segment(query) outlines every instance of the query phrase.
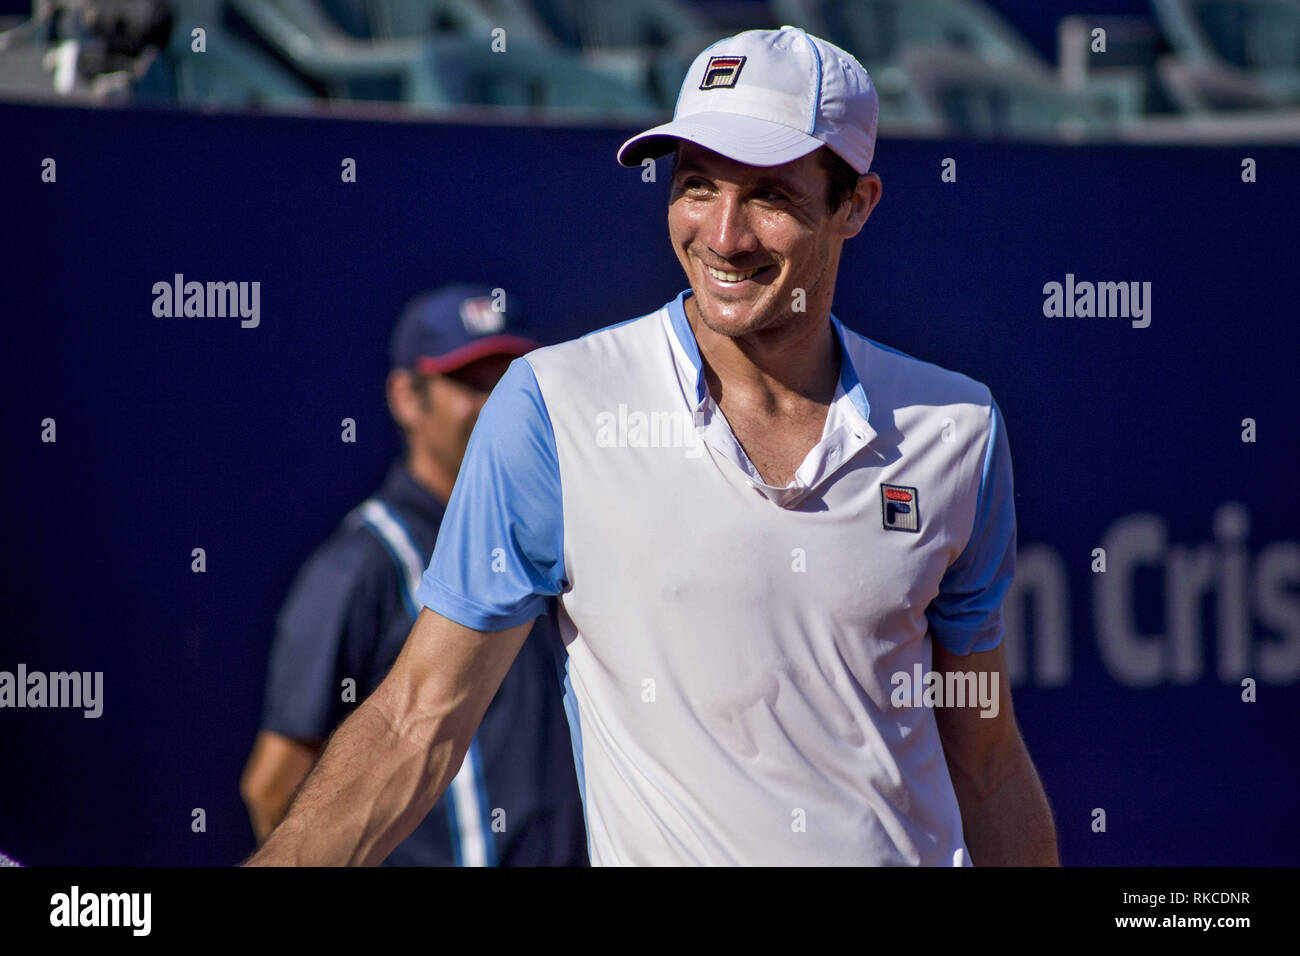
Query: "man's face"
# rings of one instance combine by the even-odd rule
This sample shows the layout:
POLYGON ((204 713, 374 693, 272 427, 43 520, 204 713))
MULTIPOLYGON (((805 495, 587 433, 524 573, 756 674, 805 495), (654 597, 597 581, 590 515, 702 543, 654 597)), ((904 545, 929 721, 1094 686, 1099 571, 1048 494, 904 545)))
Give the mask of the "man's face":
POLYGON ((415 400, 404 403, 404 425, 412 442, 417 443, 451 472, 458 471, 476 420, 491 391, 504 374, 514 356, 506 355, 487 356, 446 374, 428 377, 421 390, 413 376, 408 380, 415 400))
POLYGON ((829 309, 843 240, 860 229, 858 203, 851 199, 833 213, 826 208, 826 176, 815 153, 777 167, 750 167, 688 142, 683 141, 675 170, 668 213, 669 231, 674 250, 689 280, 701 319, 713 332, 732 337, 784 326, 795 317, 796 290, 803 290, 804 312, 817 313, 823 304, 829 309))

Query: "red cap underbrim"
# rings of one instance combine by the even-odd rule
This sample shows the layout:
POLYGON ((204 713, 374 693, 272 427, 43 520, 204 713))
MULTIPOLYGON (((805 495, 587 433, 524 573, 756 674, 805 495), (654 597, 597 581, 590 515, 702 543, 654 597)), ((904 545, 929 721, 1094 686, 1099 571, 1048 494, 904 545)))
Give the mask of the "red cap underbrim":
POLYGON ((463 367, 478 359, 492 355, 509 355, 517 357, 522 356, 540 347, 540 344, 524 337, 512 335, 496 335, 477 339, 439 357, 420 356, 416 362, 416 370, 424 374, 443 374, 463 367))

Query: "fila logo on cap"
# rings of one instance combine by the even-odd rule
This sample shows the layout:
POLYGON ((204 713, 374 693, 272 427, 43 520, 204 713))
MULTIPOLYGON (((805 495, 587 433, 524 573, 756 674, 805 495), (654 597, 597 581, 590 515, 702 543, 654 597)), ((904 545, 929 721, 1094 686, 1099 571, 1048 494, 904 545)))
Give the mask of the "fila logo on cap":
POLYGON ((672 121, 654 126, 627 140, 618 151, 618 159, 624 166, 637 167, 646 159, 667 155, 685 140, 745 165, 771 167, 793 162, 827 145, 861 175, 867 174, 874 154, 879 100, 867 71, 847 52, 798 28, 785 26, 777 30, 751 30, 717 41, 698 54, 683 79, 672 121), (712 95, 718 90, 733 90, 732 95, 712 95), (748 78, 743 89, 739 83, 743 70, 748 78), (714 55, 725 48, 729 54, 714 55))
POLYGON ((919 512, 916 488, 882 483, 882 521, 884 529, 919 533, 919 512))
POLYGON ((704 90, 735 87, 746 59, 744 56, 713 56, 707 63, 699 89, 704 90))
POLYGON ((499 332, 505 325, 505 310, 499 311, 493 308, 493 300, 489 297, 466 298, 460 305, 460 315, 465 329, 472 334, 487 334, 499 332))

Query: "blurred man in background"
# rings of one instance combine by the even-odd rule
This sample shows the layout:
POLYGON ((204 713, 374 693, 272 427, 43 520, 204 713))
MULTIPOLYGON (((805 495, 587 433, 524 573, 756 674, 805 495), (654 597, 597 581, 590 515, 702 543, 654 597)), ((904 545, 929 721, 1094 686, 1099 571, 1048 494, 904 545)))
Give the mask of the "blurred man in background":
MULTIPOLYGON (((350 513, 300 571, 279 617, 272 649, 262 725, 240 785, 259 845, 282 818, 333 729, 381 683, 402 648, 418 609, 413 597, 430 555, 479 410, 511 361, 538 346, 517 333, 518 317, 502 289, 451 285, 413 300, 402 314, 391 341, 391 369, 386 382, 388 406, 406 441, 406 459, 393 463, 381 488, 350 513)), ((456 778, 422 823, 385 861, 386 865, 586 865, 586 835, 557 672, 558 638, 548 615, 540 618, 491 705, 456 778)))

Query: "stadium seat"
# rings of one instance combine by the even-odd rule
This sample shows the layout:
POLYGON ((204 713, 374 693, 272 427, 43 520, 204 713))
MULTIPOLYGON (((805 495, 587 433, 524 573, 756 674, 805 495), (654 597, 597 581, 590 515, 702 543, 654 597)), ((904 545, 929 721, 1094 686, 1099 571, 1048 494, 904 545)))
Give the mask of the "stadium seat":
POLYGON ((932 47, 916 47, 903 53, 903 65, 918 94, 956 131, 985 136, 1082 137, 1112 130, 1125 120, 1126 107, 1110 97, 1065 89, 1054 76, 1013 63, 994 64, 966 53, 932 47))
POLYGON ((773 9, 788 22, 827 39, 854 54, 870 70, 872 65, 897 64, 904 50, 917 46, 932 46, 959 50, 988 63, 1015 63, 1028 70, 1048 71, 1045 62, 1009 24, 987 7, 971 0, 773 0, 773 9))
POLYGON ((526 10, 559 44, 577 52, 588 66, 617 76, 641 89, 656 102, 661 110, 673 109, 681 81, 694 58, 707 46, 731 32, 709 24, 692 6, 675 0, 488 0, 493 6, 505 5, 526 10))
POLYGON ((773 11, 782 22, 799 26, 850 51, 867 67, 879 94, 881 127, 937 133, 947 122, 927 98, 917 95, 902 64, 903 52, 915 47, 953 49, 994 64, 1016 64, 1025 74, 1050 74, 1050 67, 1002 18, 981 4, 965 0, 772 0, 773 11))
POLYGON ((445 104, 484 105, 554 110, 623 119, 640 119, 659 112, 659 105, 638 87, 617 77, 593 70, 567 52, 517 44, 509 47, 510 56, 495 54, 482 42, 461 38, 446 38, 433 40, 433 55, 438 86, 445 104))
POLYGON ((349 98, 360 81, 396 76, 400 87, 397 98, 408 104, 429 108, 475 105, 541 108, 610 116, 642 116, 659 108, 655 100, 640 89, 640 84, 584 63, 575 53, 556 47, 548 50, 545 32, 526 24, 525 8, 502 2, 499 19, 480 6, 457 0, 420 0, 391 4, 368 4, 364 9, 372 40, 359 40, 344 31, 316 0, 226 0, 296 71, 324 85, 332 97, 349 98), (504 24, 506 55, 492 50, 493 30, 504 24), (447 32, 420 31, 425 23, 447 27, 447 32))
POLYGON ((178 22, 166 55, 158 60, 134 88, 134 98, 142 100, 174 100, 180 104, 201 105, 211 104, 237 106, 299 102, 314 98, 315 92, 290 72, 256 50, 247 47, 239 40, 208 24, 202 24, 207 31, 208 53, 201 58, 190 54, 190 30, 199 24, 182 20, 178 22))
POLYGON ((1294 106, 1300 102, 1300 3, 1295 0, 1152 0, 1155 13, 1171 44, 1186 63, 1166 63, 1160 72, 1174 97, 1194 108, 1199 104, 1208 109, 1255 105, 1294 106))
MULTIPOLYGON (((467 37, 481 37, 486 42, 496 28, 504 29, 508 41, 523 41, 535 46, 550 46, 553 40, 519 0, 394 0, 354 0, 369 29, 369 35, 376 38, 408 37, 424 37, 433 34, 454 34, 467 37)), ((338 4, 342 0, 327 0, 338 4)))
POLYGON ((1157 76, 1157 62, 1168 48, 1163 34, 1153 18, 1145 16, 1076 16, 1062 17, 1057 27, 1057 58, 1059 75, 1064 87, 1073 91, 1089 90, 1114 97, 1135 113, 1147 114, 1173 112, 1177 106, 1164 93, 1157 76), (1094 52, 1092 32, 1097 29, 1105 30, 1105 52, 1094 52))
POLYGON ((1266 91, 1257 83, 1241 71, 1228 69, 1213 62, 1190 60, 1175 56, 1164 56, 1157 64, 1159 79, 1168 95, 1182 112, 1193 114, 1221 113, 1234 110, 1279 112, 1280 103, 1278 97, 1266 91))
POLYGON ((402 101, 415 104, 438 105, 444 101, 433 74, 433 63, 426 38, 395 38, 369 41, 356 39, 345 32, 312 0, 226 0, 228 6, 244 20, 299 73, 322 84, 332 98, 346 99, 351 96, 350 82, 369 79, 396 79, 402 101))
POLYGON ((508 0, 513 4, 526 4, 557 40, 564 45, 589 51, 614 49, 661 48, 669 46, 676 40, 709 32, 708 24, 692 6, 674 0, 521 0, 508 0))

